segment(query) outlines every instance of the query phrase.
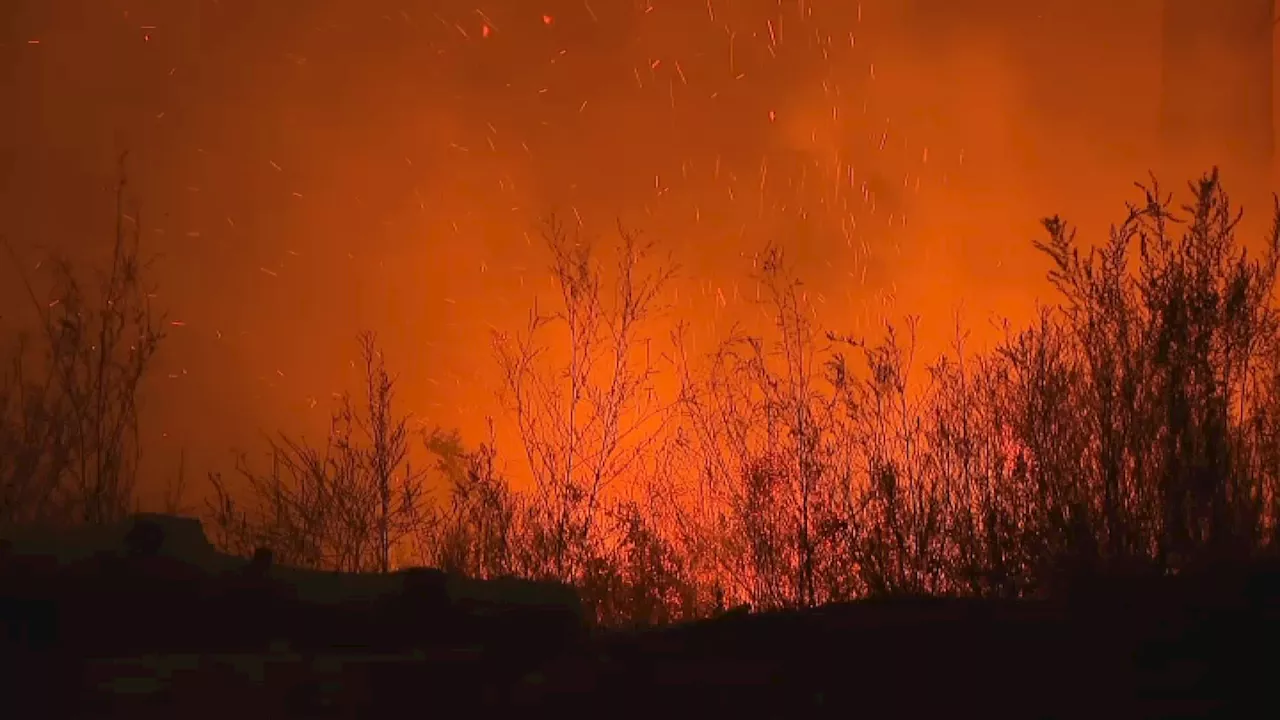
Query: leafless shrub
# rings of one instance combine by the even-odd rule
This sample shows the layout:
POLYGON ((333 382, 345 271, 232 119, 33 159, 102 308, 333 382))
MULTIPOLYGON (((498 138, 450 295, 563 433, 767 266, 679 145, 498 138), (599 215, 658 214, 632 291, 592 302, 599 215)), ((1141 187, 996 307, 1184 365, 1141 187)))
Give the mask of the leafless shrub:
POLYGON ((526 538, 539 575, 574 582, 582 576, 602 529, 598 527, 604 495, 616 482, 629 476, 651 448, 667 418, 652 383, 656 370, 642 326, 657 309, 658 294, 675 271, 666 265, 650 272, 645 269, 652 245, 620 228, 614 274, 603 272, 592 242, 569 232, 553 218, 543 235, 552 257, 551 271, 559 294, 559 310, 545 315, 535 306, 524 331, 514 335, 498 334, 493 341, 502 376, 502 400, 514 417, 535 489, 529 500, 526 538), (563 332, 564 347, 550 345, 544 336, 558 328, 563 332), (555 349, 563 349, 567 358, 554 358, 555 349))
POLYGON ((213 476, 214 497, 210 505, 212 523, 221 545, 245 554, 257 547, 270 547, 282 562, 305 567, 355 571, 388 572, 395 562, 394 552, 417 535, 431 519, 421 475, 408 462, 408 416, 395 414, 395 380, 389 373, 372 333, 360 338, 365 384, 363 405, 358 407, 349 395, 344 395, 334 415, 326 443, 319 448, 283 435, 270 442, 271 469, 263 474, 242 458, 236 469, 250 490, 250 507, 240 506, 218 476, 213 476))
POLYGON ((5 375, 0 376, 0 525, 23 523, 111 523, 133 509, 139 457, 139 401, 142 384, 163 336, 163 318, 152 309, 150 298, 153 293, 143 277, 147 266, 140 254, 138 221, 126 214, 122 159, 121 181, 117 185, 117 219, 110 260, 93 278, 84 277, 70 261, 56 258, 52 264, 52 288, 44 301, 12 248, 6 244, 39 319, 39 335, 16 338, 5 375))
MULTIPOLYGON (((962 594, 1011 598, 1059 591, 1063 584, 1121 573, 1177 572, 1208 562, 1246 558, 1280 548, 1280 322, 1274 304, 1280 212, 1258 260, 1238 248, 1236 215, 1213 173, 1192 187, 1194 201, 1177 216, 1154 184, 1102 246, 1084 254, 1061 219, 1046 220, 1049 239, 1037 245, 1054 263, 1050 276, 1063 298, 1022 329, 1009 328, 993 353, 972 354, 960 330, 952 351, 916 372, 914 319, 874 341, 818 331, 806 293, 775 248, 765 254, 758 279, 774 324, 763 337, 733 333, 706 358, 691 357, 679 329, 674 334, 680 396, 666 405, 655 396, 656 365, 641 329, 671 271, 642 272, 650 246, 623 232, 616 275, 607 280, 588 244, 552 223, 546 233, 561 310, 547 316, 534 309, 524 333, 494 338, 506 409, 515 417, 534 486, 520 491, 499 471, 493 440, 467 451, 455 434, 433 432, 427 440, 450 494, 438 508, 388 504, 386 470, 402 463, 403 424, 364 435, 392 461, 379 466, 349 440, 356 425, 348 404, 325 451, 279 440, 272 474, 250 477, 268 512, 252 519, 224 499, 224 524, 259 544, 269 541, 306 565, 385 568, 391 528, 412 528, 424 558, 476 578, 512 574, 572 581, 599 622, 615 625, 665 623, 746 603, 756 608, 800 607, 873 594, 962 594), (546 335, 560 329, 563 345, 546 335)), ((388 412, 390 395, 371 382, 369 415, 388 412)))
MULTIPOLYGON (((926 421, 940 396, 932 383, 913 393, 910 376, 915 350, 915 319, 908 320, 909 338, 903 342, 895 326, 887 325, 885 340, 872 344, 858 338, 831 336, 847 347, 862 352, 864 373, 854 372, 842 352, 834 354, 828 369, 838 397, 842 422, 839 431, 843 460, 853 471, 850 504, 855 522, 849 535, 851 559, 864 591, 873 594, 914 594, 947 592, 947 490, 937 469, 938 453, 928 442, 926 421)), ((945 365, 939 365, 934 372, 934 383, 951 380, 945 365)))
POLYGON ((1127 220, 1112 231, 1110 242, 1082 257, 1067 226, 1055 217, 1045 222, 1051 238, 1038 246, 1055 261, 1051 278, 1064 297, 1063 315, 1087 379, 1088 393, 1071 410, 1090 421, 1094 432, 1093 473, 1086 476, 1104 555, 1113 561, 1142 560, 1172 571, 1205 555, 1239 555, 1261 547, 1266 539, 1268 497, 1274 492, 1274 470, 1257 464, 1260 426, 1249 421, 1277 409, 1265 406, 1265 386, 1277 360, 1277 318, 1274 302, 1280 222, 1274 223, 1259 259, 1251 258, 1235 237, 1240 216, 1221 187, 1216 170, 1191 185, 1193 201, 1176 214, 1156 183, 1143 187, 1144 204, 1130 207, 1127 220))
POLYGON ((1261 259, 1251 259, 1234 239, 1238 219, 1214 173, 1193 186, 1184 226, 1154 185, 1101 247, 1082 257, 1065 222, 1046 220, 1050 240, 1037 245, 1055 262, 1051 278, 1064 299, 985 356, 967 356, 961 332, 953 353, 931 364, 925 377, 910 380, 914 343, 891 327, 880 344, 831 334, 832 349, 818 348, 802 307, 803 294, 769 256, 764 279, 777 320, 775 346, 759 338, 732 337, 715 352, 705 378, 685 374, 688 472, 701 478, 677 530, 687 549, 712 555, 720 594, 761 607, 797 605, 867 593, 960 593, 1012 597, 1050 591, 1067 578, 1099 573, 1169 571, 1214 557, 1244 557, 1274 546, 1276 531, 1276 434, 1277 320, 1274 307, 1277 231, 1268 235, 1261 259), (828 386, 813 382, 812 357, 826 361, 828 386), (692 525, 717 542, 688 542, 692 525))
POLYGON ((647 626, 662 625, 699 616, 703 610, 696 580, 686 558, 668 536, 658 521, 662 516, 653 505, 629 499, 616 501, 608 510, 610 523, 616 530, 592 559, 580 584, 584 603, 593 610, 593 616, 599 623, 609 626, 647 626))
POLYGON ((831 581, 830 547, 849 518, 835 501, 839 477, 831 456, 830 420, 835 396, 822 388, 820 338, 810 323, 812 310, 802 285, 791 275, 780 249, 773 246, 765 253, 757 279, 765 293, 763 302, 773 318, 774 342, 734 333, 712 354, 706 373, 697 373, 688 355, 682 355, 682 406, 688 435, 686 452, 693 454, 694 503, 686 509, 684 536, 702 535, 701 541, 684 541, 710 555, 720 602, 748 602, 757 607, 803 607, 843 595, 846 589, 831 581))
POLYGON ((476 451, 466 451, 456 433, 446 433, 436 430, 427 438, 428 446, 436 456, 438 469, 447 483, 449 502, 433 531, 430 556, 439 568, 473 577, 488 578, 527 573, 535 563, 522 552, 525 506, 523 497, 511 489, 506 479, 497 472, 494 464, 496 456, 492 442, 481 445, 476 451))

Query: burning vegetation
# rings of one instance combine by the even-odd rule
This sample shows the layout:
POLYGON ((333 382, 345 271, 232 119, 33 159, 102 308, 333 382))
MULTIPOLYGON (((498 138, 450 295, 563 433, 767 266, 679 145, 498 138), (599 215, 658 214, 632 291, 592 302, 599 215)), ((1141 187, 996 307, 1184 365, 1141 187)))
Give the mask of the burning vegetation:
POLYGON ((679 704, 726 716, 849 706, 873 714, 958 714, 954 701, 1089 713, 1110 694, 1116 716, 1206 715, 1266 684, 1280 588, 1280 199, 1262 196, 1274 183, 1274 2, 1015 0, 707 0, 416 2, 113 2, 20 3, 0 26, 0 56, 20 63, 0 134, 24 141, 0 197, 13 283, 0 283, 0 629, 23 674, 0 679, 71 706, 103 699, 72 684, 128 685, 132 662, 160 677, 144 695, 223 717, 249 706, 315 716, 347 692, 347 710, 382 717, 429 688, 439 702, 660 713, 679 704), (144 219, 120 180, 106 255, 61 246, 108 212, 76 184, 74 162, 105 167, 77 145, 82 121, 137 130, 136 194, 160 210, 144 219), (958 298, 1000 318, 986 325, 923 323, 958 298), (224 465, 200 455, 248 441, 249 429, 274 428, 224 465), (32 265, 28 246, 46 240, 65 250, 32 265), (1148 181, 1119 190, 1141 168, 1155 168, 1148 181), (914 672, 930 692, 900 692, 914 672), (1154 179, 1195 179, 1171 192, 1154 179), (332 382, 352 350, 345 387, 332 382))
MULTIPOLYGON (((468 450, 454 433, 417 429, 396 403, 396 379, 373 334, 361 337, 365 384, 338 403, 330 433, 318 445, 285 433, 273 440, 266 469, 246 459, 237 470, 248 491, 234 491, 214 474, 204 520, 219 548, 246 556, 268 546, 283 565, 373 573, 423 564, 478 578, 518 576, 573 584, 595 621, 608 625, 650 625, 714 615, 741 604, 760 609, 802 608, 867 596, 940 595, 1016 598, 1060 594, 1107 575, 1158 576, 1273 557, 1280 541, 1280 327, 1274 304, 1280 212, 1257 252, 1246 252, 1236 232, 1240 216, 1214 172, 1191 184, 1181 204, 1156 185, 1143 186, 1104 240, 1085 248, 1064 220, 1050 218, 1036 247, 1048 256, 1059 298, 1025 327, 1006 326, 1003 340, 990 352, 971 352, 959 330, 952 351, 926 364, 915 357, 911 319, 876 338, 855 337, 817 327, 809 295, 777 246, 760 255, 754 280, 771 326, 759 333, 732 333, 698 353, 679 330, 665 344, 655 335, 663 288, 676 272, 640 234, 623 229, 610 247, 551 222, 543 234, 558 294, 551 306, 534 307, 524 330, 493 336, 504 407, 514 419, 524 457, 502 459, 492 442, 468 450), (434 468, 412 463, 428 451, 434 468)), ((136 398, 163 325, 147 303, 144 266, 123 218, 112 265, 91 281, 64 265, 49 300, 39 299, 43 334, 17 344, 3 388, 0 527, 112 523, 134 509, 136 398)))

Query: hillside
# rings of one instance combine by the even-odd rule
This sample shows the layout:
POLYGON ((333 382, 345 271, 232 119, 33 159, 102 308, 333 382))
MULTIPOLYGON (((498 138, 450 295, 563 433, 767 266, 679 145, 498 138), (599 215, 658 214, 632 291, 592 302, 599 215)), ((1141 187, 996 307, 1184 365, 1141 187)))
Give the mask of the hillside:
POLYGON ((207 552, 202 565, 180 557, 202 547, 198 524, 147 515, 129 531, 102 536, 128 539, 129 552, 62 545, 62 554, 28 555, 42 546, 29 538, 8 543, 2 590, 9 683, 44 706, 56 699, 71 716, 116 717, 376 717, 410 707, 514 709, 572 715, 813 717, 864 712, 879 717, 951 714, 1016 717, 1194 717, 1235 715, 1246 707, 1280 707, 1267 681, 1280 668, 1274 650, 1280 637, 1280 575, 1271 568, 1222 568, 1190 577, 1098 580, 1067 597, 1034 601, 907 598, 863 601, 808 610, 751 614, 741 610, 713 619, 662 628, 587 632, 571 592, 547 583, 467 580, 424 568, 370 577, 266 567, 262 556, 251 562, 207 552), (161 527, 184 539, 150 546, 139 539, 161 527))

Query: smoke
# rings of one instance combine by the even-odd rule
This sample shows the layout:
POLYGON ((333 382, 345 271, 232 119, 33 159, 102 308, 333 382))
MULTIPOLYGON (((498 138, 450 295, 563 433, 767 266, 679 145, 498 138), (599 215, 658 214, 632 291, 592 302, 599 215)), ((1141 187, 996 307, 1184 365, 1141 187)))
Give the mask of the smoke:
POLYGON ((1060 211, 1098 233, 1153 163, 1158 143, 1159 23, 1151 20, 1159 0, 1112 3, 986 1, 624 2, 261 2, 175 3, 151 0, 51 4, 24 0, 9 4, 2 52, 15 70, 1 140, 6 165, 3 230, 31 253, 53 239, 86 256, 107 239, 110 176, 118 149, 133 150, 132 177, 152 248, 160 252, 160 298, 178 321, 147 409, 158 447, 191 447, 190 467, 218 465, 232 446, 252 447, 264 427, 323 432, 331 393, 351 387, 356 332, 378 329, 392 366, 401 369, 405 403, 425 422, 458 427, 473 441, 495 411, 489 332, 521 326, 534 295, 549 300, 537 222, 553 211, 574 230, 607 239, 618 220, 658 241, 684 268, 677 309, 707 337, 752 314, 752 257, 768 242, 782 243, 818 302, 821 323, 841 331, 874 332, 881 317, 923 314, 926 350, 945 347, 957 308, 988 339, 993 315, 1022 316, 1046 293, 1043 262, 1031 248, 1040 217, 1060 211))

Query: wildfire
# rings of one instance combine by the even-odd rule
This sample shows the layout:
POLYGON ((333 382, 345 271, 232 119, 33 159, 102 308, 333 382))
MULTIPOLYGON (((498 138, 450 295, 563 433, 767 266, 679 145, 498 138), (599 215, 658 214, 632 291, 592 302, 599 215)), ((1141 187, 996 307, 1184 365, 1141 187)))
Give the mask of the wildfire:
MULTIPOLYGON (((544 308, 554 299, 536 226, 552 211, 575 232, 607 240, 618 221, 651 239, 681 267, 662 298, 666 313, 648 333, 660 339, 685 320, 705 352, 732 327, 761 328, 751 259, 769 242, 782 243, 804 280, 818 326, 857 333, 877 333, 883 319, 924 312, 923 338, 939 350, 949 343, 951 314, 963 299, 981 333, 989 309, 1039 291, 1016 248, 1035 232, 1035 218, 1061 208, 1033 193, 1026 167, 1045 146, 1024 142, 1026 79, 998 43, 990 21, 947 8, 943 33, 895 2, 658 0, 600 3, 578 0, 346 4, 335 0, 290 10, 221 6, 198 30, 208 44, 178 42, 197 27, 195 16, 134 12, 92 30, 139 51, 112 71, 138 78, 146 132, 163 150, 140 172, 153 179, 145 231, 169 259, 159 284, 187 330, 174 339, 194 393, 230 374, 249 379, 287 371, 251 426, 290 426, 299 400, 323 395, 338 381, 314 359, 344 352, 354 332, 379 327, 390 355, 428 367, 406 369, 403 388, 415 408, 445 408, 431 419, 479 437, 485 416, 496 414, 489 334, 521 327, 536 296, 544 308), (215 349, 185 344, 216 335, 215 349)), ((75 49, 66 30, 25 28, 33 58, 75 49)), ((87 74, 98 57, 117 57, 80 38, 85 48, 68 67, 87 74)))

